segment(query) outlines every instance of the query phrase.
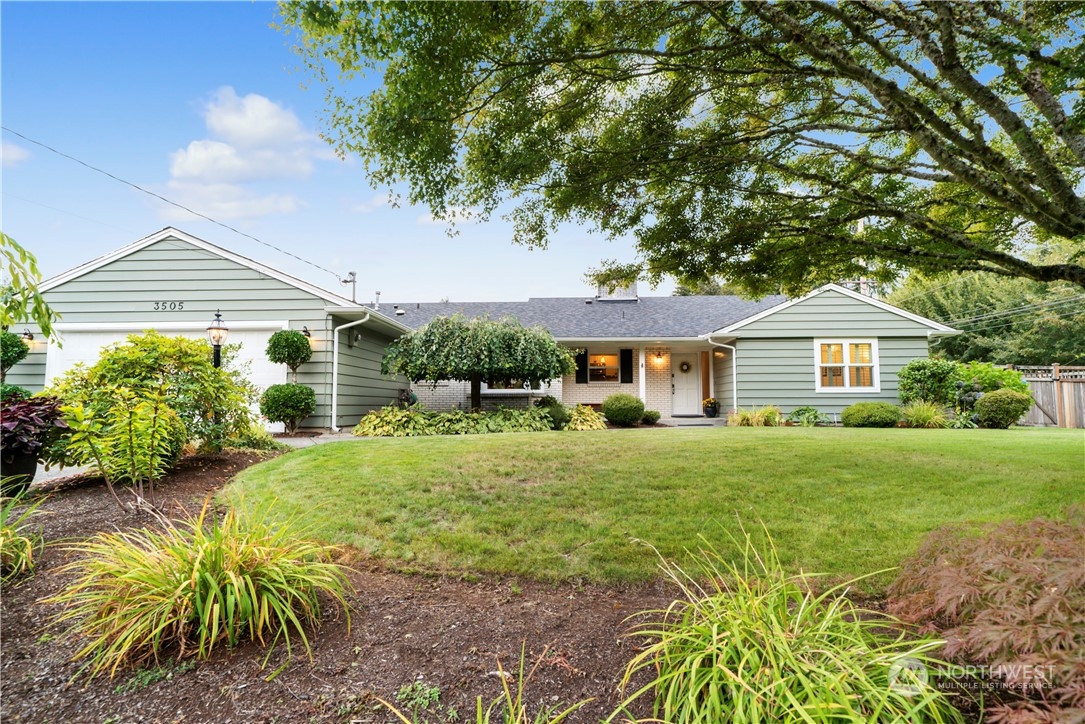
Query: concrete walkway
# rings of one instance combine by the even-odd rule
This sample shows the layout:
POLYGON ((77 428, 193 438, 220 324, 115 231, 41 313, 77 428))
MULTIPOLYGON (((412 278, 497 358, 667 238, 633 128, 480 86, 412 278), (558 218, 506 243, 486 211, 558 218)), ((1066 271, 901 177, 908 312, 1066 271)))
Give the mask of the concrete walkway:
POLYGON ((326 431, 316 436, 294 437, 275 437, 276 441, 295 448, 305 448, 315 445, 347 440, 355 440, 360 439, 344 429, 337 433, 326 431))

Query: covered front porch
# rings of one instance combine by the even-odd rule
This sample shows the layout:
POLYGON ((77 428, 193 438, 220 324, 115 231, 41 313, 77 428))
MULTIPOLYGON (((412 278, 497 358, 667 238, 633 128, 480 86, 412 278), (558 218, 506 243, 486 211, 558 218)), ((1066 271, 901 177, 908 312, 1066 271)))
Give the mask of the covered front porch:
POLYGON ((703 401, 711 397, 719 400, 718 407, 724 415, 729 408, 731 396, 729 350, 709 344, 704 338, 660 340, 560 340, 563 344, 578 351, 576 374, 564 376, 561 385, 561 399, 567 405, 583 404, 598 405, 612 394, 623 393, 634 395, 643 401, 646 409, 659 411, 664 419, 705 419, 703 401))

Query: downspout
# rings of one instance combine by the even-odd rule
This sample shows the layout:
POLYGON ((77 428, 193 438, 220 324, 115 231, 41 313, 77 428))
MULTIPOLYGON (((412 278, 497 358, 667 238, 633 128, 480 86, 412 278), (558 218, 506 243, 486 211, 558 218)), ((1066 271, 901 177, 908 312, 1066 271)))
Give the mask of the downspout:
POLYGON ((363 324, 369 321, 371 315, 370 312, 366 312, 365 316, 361 319, 332 328, 333 344, 332 375, 331 408, 331 422, 330 429, 334 432, 339 432, 340 428, 337 425, 338 379, 339 357, 339 335, 340 331, 363 324))
POLYGON ((732 410, 738 410, 738 389, 737 366, 737 347, 732 345, 716 342, 710 336, 704 337, 711 345, 728 349, 732 351, 731 359, 732 363, 732 410))

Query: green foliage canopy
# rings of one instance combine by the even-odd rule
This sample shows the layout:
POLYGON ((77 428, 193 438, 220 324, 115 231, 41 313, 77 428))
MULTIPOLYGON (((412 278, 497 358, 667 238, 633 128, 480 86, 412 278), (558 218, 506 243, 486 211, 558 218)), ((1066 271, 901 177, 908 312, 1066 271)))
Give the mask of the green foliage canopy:
POLYGON ((484 220, 511 202, 516 241, 541 248, 561 222, 591 222, 609 236, 635 238, 640 259, 604 263, 594 278, 605 283, 672 275, 688 285, 721 275, 755 294, 782 290, 794 294, 825 282, 866 276, 885 283, 907 268, 929 272, 971 270, 1085 286, 1085 199, 1081 193, 1085 164, 1085 47, 1083 3, 651 2, 609 3, 320 3, 298 0, 279 3, 283 28, 297 38, 300 55, 327 92, 326 136, 341 154, 361 156, 375 185, 408 184, 407 201, 429 205, 437 217, 453 218, 465 209, 484 220), (1075 253, 1066 262, 1029 259, 1023 246, 1070 242, 1075 253), (384 76, 380 87, 363 98, 354 82, 372 71, 384 76))
POLYGON ((2 265, 4 287, 0 292, 0 327, 4 328, 32 319, 38 326, 43 334, 48 337, 53 337, 53 324, 59 317, 47 304, 37 289, 40 278, 36 258, 7 234, 0 232, 0 261, 2 265))
POLYGON ((420 328, 401 337, 389 346, 382 362, 382 373, 401 375, 415 382, 426 380, 434 383, 445 380, 471 381, 472 385, 472 407, 477 410, 481 405, 480 385, 483 380, 489 383, 520 381, 533 384, 547 382, 576 371, 575 359, 569 349, 558 344, 548 332, 540 328, 526 328, 513 319, 492 320, 483 318, 469 320, 461 315, 438 317, 420 328))

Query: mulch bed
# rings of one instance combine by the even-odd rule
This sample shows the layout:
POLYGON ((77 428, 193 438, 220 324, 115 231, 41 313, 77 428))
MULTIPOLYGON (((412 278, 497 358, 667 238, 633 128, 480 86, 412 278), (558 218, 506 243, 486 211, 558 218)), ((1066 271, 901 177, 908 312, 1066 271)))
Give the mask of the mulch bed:
MULTIPOLYGON (((661 583, 626 588, 485 578, 473 580, 395 573, 372 563, 355 564, 352 627, 329 611, 320 630, 311 634, 312 662, 296 647, 292 661, 281 646, 263 666, 265 652, 253 644, 216 652, 210 660, 180 667, 167 662, 168 679, 153 681, 147 672, 120 671, 115 678, 74 679, 80 665, 69 661, 78 644, 49 621, 58 608, 37 602, 59 590, 65 579, 55 570, 73 555, 52 544, 39 558, 35 576, 4 586, 0 604, 0 720, 5 722, 126 723, 177 722, 392 722, 374 697, 391 701, 401 686, 418 680, 441 689, 441 706, 456 708, 461 721, 473 721, 476 696, 488 703, 501 692, 497 661, 515 674, 524 646, 528 668, 540 664, 525 690, 533 714, 538 705, 565 706, 589 697, 594 699, 568 721, 596 722, 610 714, 620 699, 615 689, 627 661, 635 654, 636 639, 625 637, 635 612, 666 607, 674 590, 661 583)), ((120 511, 100 481, 81 479, 49 484, 51 494, 38 521, 48 542, 81 540, 101 531, 154 525, 150 516, 120 511)), ((159 486, 158 504, 171 515, 197 511, 207 498, 238 471, 262 459, 254 454, 232 453, 189 457, 159 486)), ((639 706, 633 711, 642 717, 650 713, 649 707, 639 706)))

